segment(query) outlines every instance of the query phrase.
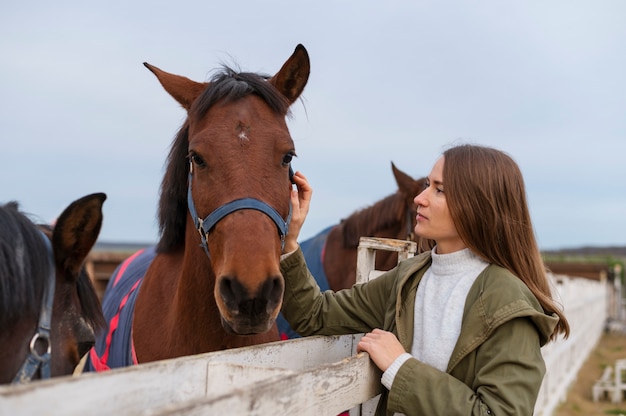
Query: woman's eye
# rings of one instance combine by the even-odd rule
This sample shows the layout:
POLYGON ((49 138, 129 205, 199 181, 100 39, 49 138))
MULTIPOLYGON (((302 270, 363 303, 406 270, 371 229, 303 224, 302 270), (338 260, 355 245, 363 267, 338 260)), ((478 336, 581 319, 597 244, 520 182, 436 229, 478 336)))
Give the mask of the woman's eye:
POLYGON ((294 156, 294 154, 292 153, 289 153, 285 154, 282 161, 282 165, 285 166, 289 165, 291 162, 294 156))

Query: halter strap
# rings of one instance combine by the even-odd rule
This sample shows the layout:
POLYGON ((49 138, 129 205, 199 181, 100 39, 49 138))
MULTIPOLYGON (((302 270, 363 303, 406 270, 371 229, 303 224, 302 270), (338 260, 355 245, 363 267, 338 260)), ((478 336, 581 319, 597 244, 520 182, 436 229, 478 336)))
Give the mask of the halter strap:
POLYGON ((51 346, 50 340, 52 311, 55 289, 55 268, 53 258, 53 251, 50 241, 46 235, 40 231, 47 249, 48 268, 49 268, 48 278, 44 285, 44 292, 42 296, 42 303, 37 331, 33 336, 29 344, 30 352, 28 356, 12 382, 14 384, 22 384, 30 381, 39 368, 41 379, 51 378, 50 370, 51 346), (46 350, 43 354, 39 354, 36 347, 39 340, 47 344, 46 350))
MULTIPOLYGON (((292 215, 292 206, 290 201, 289 206, 289 212, 286 220, 284 220, 278 211, 266 203, 258 199, 249 197, 233 200, 217 208, 203 219, 198 216, 192 196, 192 183, 193 165, 190 164, 190 168, 188 178, 188 188, 187 199, 189 212, 194 222, 195 227, 200 234, 202 247, 210 258, 207 241, 209 233, 216 224, 222 219, 228 215, 238 210, 247 209, 251 209, 259 211, 270 217, 277 227, 281 240, 281 252, 284 247, 285 241, 292 215)), ((293 184, 293 171, 290 165, 289 171, 290 179, 293 184)))

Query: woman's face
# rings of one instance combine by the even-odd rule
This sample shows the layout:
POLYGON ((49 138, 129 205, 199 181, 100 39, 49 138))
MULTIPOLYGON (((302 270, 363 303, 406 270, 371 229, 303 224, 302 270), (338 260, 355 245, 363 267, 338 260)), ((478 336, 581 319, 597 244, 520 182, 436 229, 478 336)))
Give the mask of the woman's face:
POLYGON ((437 254, 444 254, 451 253, 466 248, 466 246, 460 237, 452 220, 447 203, 444 188, 443 177, 444 157, 442 156, 435 164, 427 178, 426 189, 416 196, 414 201, 417 206, 417 213, 415 231, 418 236, 436 241, 437 249, 437 254))

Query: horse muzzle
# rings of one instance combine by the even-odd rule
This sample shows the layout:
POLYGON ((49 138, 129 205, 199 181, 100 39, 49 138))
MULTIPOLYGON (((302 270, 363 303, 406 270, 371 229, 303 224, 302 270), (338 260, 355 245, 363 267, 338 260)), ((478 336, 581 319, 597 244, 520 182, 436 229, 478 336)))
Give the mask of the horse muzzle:
POLYGON ((222 301, 218 303, 222 320, 222 325, 226 331, 240 335, 252 335, 266 332, 272 327, 281 307, 284 288, 284 282, 282 276, 268 277, 264 282, 254 293, 245 286, 236 277, 224 276, 219 280, 217 298, 222 301))

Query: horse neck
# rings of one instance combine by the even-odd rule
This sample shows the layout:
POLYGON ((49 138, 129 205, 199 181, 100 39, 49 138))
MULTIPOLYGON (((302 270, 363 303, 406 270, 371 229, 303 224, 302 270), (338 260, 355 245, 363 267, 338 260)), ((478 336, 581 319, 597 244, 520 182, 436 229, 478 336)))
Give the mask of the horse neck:
POLYGON ((349 217, 342 221, 342 225, 344 236, 344 246, 347 248, 354 248, 358 247, 360 237, 364 236, 373 237, 378 237, 406 239, 406 207, 404 203, 404 197, 400 192, 396 192, 368 207, 355 212, 349 217))
POLYGON ((139 361, 144 362, 208 352, 278 340, 278 330, 252 336, 240 336, 226 332, 222 326, 220 315, 214 296, 215 276, 209 260, 204 250, 200 247, 198 234, 194 231, 193 235, 187 237, 186 249, 170 253, 159 253, 154 260, 142 285, 137 302, 133 327, 135 347, 139 361), (159 338, 159 345, 153 341, 156 333, 159 338))
POLYGON ((179 330, 190 334, 196 332, 200 334, 208 330, 212 332, 221 330, 220 316, 214 296, 216 278, 208 257, 196 240, 194 245, 188 244, 182 259, 179 278, 175 291, 173 310, 174 320, 179 330))

